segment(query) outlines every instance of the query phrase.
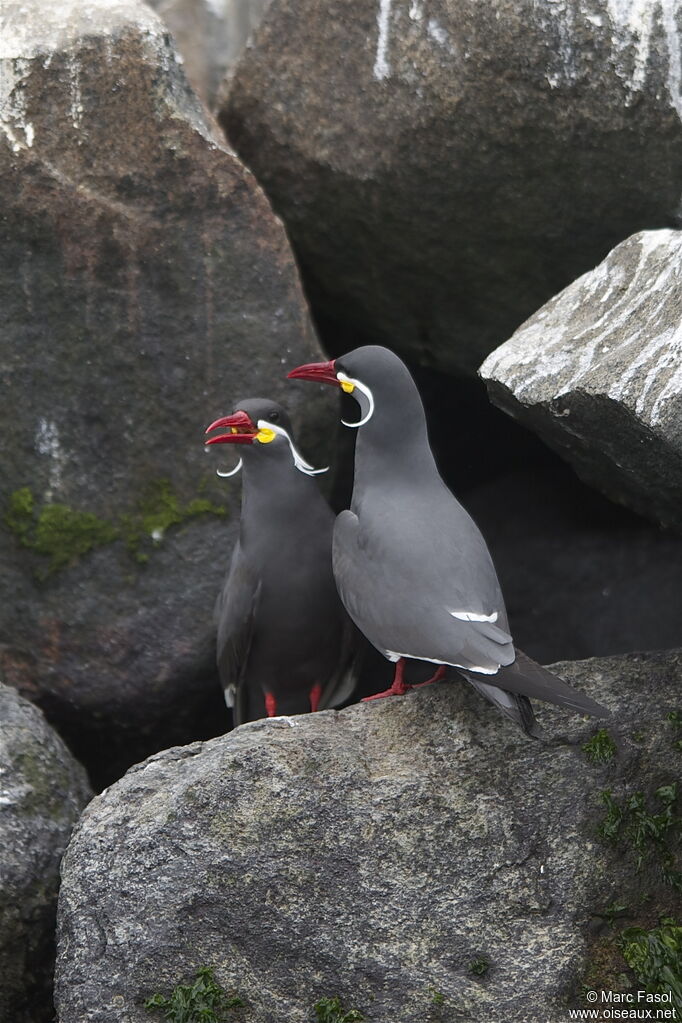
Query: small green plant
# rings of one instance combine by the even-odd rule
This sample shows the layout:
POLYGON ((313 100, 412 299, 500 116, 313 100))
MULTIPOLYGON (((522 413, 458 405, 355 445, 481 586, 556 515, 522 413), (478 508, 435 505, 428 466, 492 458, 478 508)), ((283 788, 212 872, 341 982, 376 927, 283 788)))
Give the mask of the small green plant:
POLYGON ((609 762, 614 758, 617 748, 615 743, 605 728, 601 728, 590 740, 583 744, 582 749, 589 761, 594 764, 604 764, 609 762))
POLYGON ((596 916, 606 920, 609 926, 613 927, 615 920, 627 912, 628 908, 626 905, 613 901, 601 911, 594 914, 596 916))
POLYGON ((244 1006, 245 1002, 236 994, 230 995, 215 981, 212 968, 202 967, 197 971, 194 983, 190 985, 179 985, 174 988, 169 997, 156 993, 143 1004, 149 1012, 163 1013, 164 1019, 170 1023, 223 1023, 227 1018, 225 1014, 233 1009, 244 1006))
POLYGON ((317 1023, 352 1023, 365 1020, 364 1015, 358 1010, 353 1009, 349 1010, 345 1010, 339 998, 335 997, 332 998, 323 998, 314 1004, 314 1008, 316 1015, 317 1023))
POLYGON ((655 857, 659 863, 662 879, 668 884, 682 891, 682 873, 676 867, 675 854, 670 844, 679 832, 682 820, 676 813, 677 788, 676 783, 659 787, 654 794, 660 805, 659 812, 652 812, 647 806, 643 792, 636 792, 621 804, 614 799, 610 790, 603 791, 601 798, 606 808, 606 814, 598 829, 598 833, 602 840, 614 844, 619 843, 635 851, 637 871, 641 869, 646 858, 655 857))
POLYGON ((679 1016, 682 1012, 682 927, 673 918, 664 918, 660 920, 660 926, 648 931, 638 927, 629 928, 623 931, 620 940, 623 957, 634 973, 638 983, 648 994, 671 994, 673 1007, 677 1010, 679 1016))
POLYGON ((435 1005, 442 1006, 445 1002, 445 995, 441 992, 434 988, 429 988, 429 994, 431 999, 431 1003, 435 1005))
POLYGON ((470 969, 473 974, 477 976, 482 976, 486 975, 490 967, 490 962, 486 957, 481 955, 476 957, 470 964, 470 969))
POLYGON ((613 799, 611 790, 605 790, 601 795, 601 799, 606 808, 606 814, 598 829, 599 836, 606 842, 615 842, 619 833, 624 816, 624 812, 621 806, 613 799))

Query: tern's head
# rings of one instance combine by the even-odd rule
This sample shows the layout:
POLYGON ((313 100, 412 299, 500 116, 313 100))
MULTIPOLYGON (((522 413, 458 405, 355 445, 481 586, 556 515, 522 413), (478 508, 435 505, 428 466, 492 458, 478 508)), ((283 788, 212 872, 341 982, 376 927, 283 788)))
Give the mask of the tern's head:
POLYGON ((377 411, 382 419, 385 413, 400 411, 406 401, 410 403, 416 399, 421 409, 421 404, 415 384, 407 368, 400 358, 387 348, 376 346, 365 346, 325 363, 307 364, 296 368, 288 374, 288 378, 309 380, 337 385, 345 392, 352 395, 359 403, 361 411, 360 418, 354 422, 344 422, 347 426, 358 427, 366 425, 374 416, 377 411))
MULTIPOLYGON (((205 445, 226 444, 248 445, 249 458, 255 457, 290 461, 295 468, 308 475, 326 470, 314 470, 301 456, 294 444, 290 419, 284 408, 271 400, 259 398, 252 398, 238 402, 235 411, 230 415, 217 419, 207 428, 206 434, 218 429, 224 429, 229 432, 215 435, 205 441, 205 445)), ((241 457, 236 471, 241 467, 242 462, 241 457)))

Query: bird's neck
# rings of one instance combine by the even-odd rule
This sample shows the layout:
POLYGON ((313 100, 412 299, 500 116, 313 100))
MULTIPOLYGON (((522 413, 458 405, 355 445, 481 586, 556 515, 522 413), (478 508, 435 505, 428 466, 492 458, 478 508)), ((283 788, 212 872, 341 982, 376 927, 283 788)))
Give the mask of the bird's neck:
POLYGON ((412 416, 401 416, 396 414, 371 421, 363 427, 359 428, 355 454, 353 503, 355 504, 359 494, 389 493, 406 485, 416 489, 426 486, 428 482, 440 476, 429 444, 425 417, 421 408, 412 416))
POLYGON ((242 497, 240 531, 242 538, 252 529, 262 530, 266 522, 269 532, 276 537, 276 530, 272 530, 272 523, 285 523, 288 530, 295 529, 299 523, 303 529, 317 515, 331 514, 313 479, 301 473, 292 464, 285 461, 266 463, 259 459, 244 459, 242 474, 242 497))

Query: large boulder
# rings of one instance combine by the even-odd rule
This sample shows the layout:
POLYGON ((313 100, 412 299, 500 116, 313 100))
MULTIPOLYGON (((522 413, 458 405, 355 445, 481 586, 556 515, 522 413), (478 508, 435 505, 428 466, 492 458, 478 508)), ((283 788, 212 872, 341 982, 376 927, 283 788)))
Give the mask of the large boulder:
POLYGON ((184 65, 189 81, 208 106, 212 106, 221 83, 226 73, 234 64, 241 53, 251 32, 260 20, 269 0, 147 0, 170 28, 184 61, 184 65))
POLYGON ((250 172, 234 157, 187 84, 169 34, 154 12, 138 0, 70 0, 56 5, 26 0, 2 7, 0 158, 0 339, 2 424, 0 538, 0 665, 7 680, 40 703, 103 783, 154 750, 224 731, 227 721, 213 666, 211 612, 235 533, 237 487, 220 485, 202 448, 204 426, 240 397, 266 393, 315 419, 316 394, 296 395, 284 380, 285 365, 320 357, 284 231, 250 172))
POLYGON ((358 336, 387 344, 417 362, 469 373, 530 314, 634 231, 675 224, 682 185, 682 103, 680 78, 682 7, 679 2, 633 4, 596 0, 537 3, 533 0, 409 0, 345 0, 273 0, 231 79, 220 117, 232 143, 260 180, 285 221, 302 264, 312 301, 339 351, 354 347, 358 336))
POLYGON ((668 526, 682 527, 682 231, 663 230, 638 234, 616 247, 598 267, 582 276, 535 314, 510 339, 487 358, 480 370, 492 400, 533 430, 575 467, 581 478, 607 495, 668 526))
POLYGON ((596 838, 607 809, 600 794, 610 788, 615 807, 637 789, 651 812, 666 804, 675 815, 676 746, 682 655, 680 651, 556 665, 565 677, 615 711, 606 734, 594 739, 600 724, 539 705, 548 742, 530 740, 462 684, 446 684, 342 711, 250 723, 219 739, 157 754, 94 800, 83 817, 65 856, 60 906, 57 999, 60 1023, 144 1023, 143 1000, 191 981, 198 969, 209 967, 227 991, 235 989, 247 1004, 243 1017, 253 1023, 310 1023, 315 1003, 333 996, 377 1023, 399 1023, 465 1019, 470 1023, 565 1023, 568 1005, 579 1003, 600 913, 614 901, 626 907, 629 921, 670 911, 673 893, 662 874, 674 868, 674 844, 650 850, 639 874, 636 848, 619 851, 596 838), (643 911, 640 892, 650 895, 643 911))
POLYGON ((54 958, 54 939, 60 860, 78 815, 91 795, 84 772, 38 710, 15 691, 0 682, 0 1023, 48 1023, 52 1018, 52 969, 54 958))

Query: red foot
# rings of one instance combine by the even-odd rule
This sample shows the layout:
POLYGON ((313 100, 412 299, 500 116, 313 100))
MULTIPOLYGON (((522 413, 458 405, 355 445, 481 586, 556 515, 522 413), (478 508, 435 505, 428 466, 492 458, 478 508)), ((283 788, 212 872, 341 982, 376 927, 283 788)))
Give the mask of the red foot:
POLYGON ((425 686, 432 684, 441 680, 445 677, 446 671, 445 666, 440 666, 433 675, 428 679, 422 683, 414 684, 413 688, 417 688, 425 686))
POLYGON ((366 702, 395 695, 403 695, 412 689, 422 687, 439 681, 445 676, 446 671, 444 666, 440 666, 436 671, 433 676, 421 683, 415 684, 408 684, 403 681, 404 668, 405 664, 404 659, 400 658, 396 664, 396 669, 394 679, 391 687, 387 690, 377 694, 365 698, 360 702, 366 702))
POLYGON ((396 695, 404 695, 413 687, 403 681, 405 662, 404 658, 400 658, 396 663, 394 678, 391 687, 387 690, 377 694, 365 698, 360 702, 368 702, 374 700, 396 695))
POLYGON ((265 704, 266 712, 268 717, 272 717, 277 716, 276 700, 273 694, 265 692, 265 704))
POLYGON ((311 712, 317 712, 323 689, 320 684, 315 684, 309 692, 309 697, 311 712))

